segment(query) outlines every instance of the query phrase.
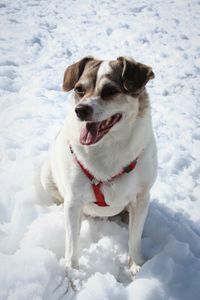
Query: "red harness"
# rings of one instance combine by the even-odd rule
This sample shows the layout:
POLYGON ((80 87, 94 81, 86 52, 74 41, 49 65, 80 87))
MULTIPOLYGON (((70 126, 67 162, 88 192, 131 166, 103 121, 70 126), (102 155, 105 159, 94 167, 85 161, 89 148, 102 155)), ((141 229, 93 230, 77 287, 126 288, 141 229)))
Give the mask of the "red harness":
POLYGON ((71 145, 69 145, 70 150, 72 154, 73 154, 76 161, 85 175, 86 175, 91 182, 92 187, 96 200, 95 204, 102 207, 108 206, 106 202, 105 203, 105 199, 104 195, 101 190, 101 185, 112 181, 117 178, 126 173, 128 173, 135 169, 137 163, 137 159, 136 159, 129 164, 129 165, 125 167, 117 174, 113 176, 108 180, 104 182, 96 179, 82 164, 78 159, 76 156, 76 155, 73 150, 71 145))

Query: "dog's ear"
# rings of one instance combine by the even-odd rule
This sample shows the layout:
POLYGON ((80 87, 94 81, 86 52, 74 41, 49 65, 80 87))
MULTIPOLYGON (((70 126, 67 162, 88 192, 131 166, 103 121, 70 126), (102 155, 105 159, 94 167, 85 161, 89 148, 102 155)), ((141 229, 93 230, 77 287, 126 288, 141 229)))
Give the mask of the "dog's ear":
POLYGON ((123 70, 122 71, 122 78, 124 89, 129 92, 139 94, 141 90, 142 90, 149 80, 153 79, 155 76, 153 72, 151 67, 148 66, 141 63, 139 63, 134 60, 130 58, 124 57, 118 57, 117 59, 122 66, 123 70))
POLYGON ((65 70, 63 82, 63 90, 65 91, 69 91, 73 89, 77 81, 78 81, 81 76, 88 61, 93 60, 93 57, 84 57, 84 58, 77 62, 71 65, 65 70))

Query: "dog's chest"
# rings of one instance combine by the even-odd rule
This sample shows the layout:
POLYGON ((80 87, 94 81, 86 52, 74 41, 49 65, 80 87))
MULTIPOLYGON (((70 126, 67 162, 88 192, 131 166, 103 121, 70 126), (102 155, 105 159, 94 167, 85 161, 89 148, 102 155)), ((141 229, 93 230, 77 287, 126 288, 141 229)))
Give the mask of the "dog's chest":
MULTIPOLYGON (((111 181, 102 183, 99 188, 104 197, 106 204, 109 206, 115 207, 120 206, 126 206, 132 199, 137 192, 138 187, 137 180, 137 174, 131 173, 127 174, 124 174, 118 178, 114 179, 111 181)), ((94 189, 90 189, 90 195, 92 202, 98 202, 98 200, 93 190, 94 189)))
POLYGON ((116 179, 111 182, 102 184, 101 187, 101 192, 103 193, 105 201, 108 206, 102 207, 95 204, 96 200, 97 200, 93 191, 89 186, 88 192, 89 200, 85 206, 84 211, 87 214, 95 216, 111 216, 121 212, 132 200, 133 202, 138 191, 137 178, 136 174, 125 174, 123 177, 116 179))

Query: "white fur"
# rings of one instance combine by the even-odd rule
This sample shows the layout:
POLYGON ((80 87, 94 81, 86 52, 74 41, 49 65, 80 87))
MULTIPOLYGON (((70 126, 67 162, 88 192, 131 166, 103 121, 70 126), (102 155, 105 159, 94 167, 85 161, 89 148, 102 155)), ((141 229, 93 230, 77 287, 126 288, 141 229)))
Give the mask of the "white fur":
MULTIPOLYGON (((122 120, 113 127, 100 141, 93 145, 87 146, 82 146, 79 141, 80 132, 81 126, 84 126, 84 122, 80 122, 75 115, 73 104, 65 124, 58 135, 50 159, 44 166, 42 171, 41 180, 44 188, 60 201, 64 200, 65 227, 66 231, 65 259, 66 267, 78 267, 78 254, 79 234, 82 214, 85 213, 94 216, 112 216, 128 208, 130 217, 129 226, 130 235, 129 244, 129 254, 132 273, 135 273, 143 262, 141 251, 141 237, 146 216, 148 211, 149 193, 151 187, 155 181, 157 170, 156 145, 152 129, 150 109, 146 109, 142 117, 138 117, 139 105, 138 99, 123 95, 123 100, 121 96, 117 96, 114 101, 104 101, 100 99, 87 98, 88 103, 92 104, 96 113, 95 118, 99 121, 107 118, 118 112, 122 113, 122 120), (83 165, 97 178, 104 181, 115 175, 132 161, 138 157, 138 162, 136 168, 131 172, 116 179, 111 183, 102 185, 102 190, 104 194, 108 207, 100 207, 94 204, 95 199, 90 182, 78 165, 69 149, 69 144, 71 144, 76 155, 83 165)), ((98 76, 98 80, 102 80, 102 75, 110 70, 105 62, 100 69, 98 76)))
POLYGON ((110 68, 109 62, 110 61, 106 60, 101 63, 103 64, 101 64, 97 74, 97 84, 98 84, 102 77, 103 76, 111 71, 111 66, 110 68))

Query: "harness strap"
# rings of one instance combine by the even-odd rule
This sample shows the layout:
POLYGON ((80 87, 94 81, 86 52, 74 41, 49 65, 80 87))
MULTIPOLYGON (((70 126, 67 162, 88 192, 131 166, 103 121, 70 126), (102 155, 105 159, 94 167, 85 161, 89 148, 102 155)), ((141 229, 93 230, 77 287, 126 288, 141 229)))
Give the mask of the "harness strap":
POLYGON ((133 161, 127 166, 122 169, 119 173, 115 175, 105 182, 100 181, 95 178, 82 164, 78 159, 76 156, 76 155, 73 150, 71 145, 69 145, 70 150, 72 154, 73 154, 76 161, 85 175, 86 175, 91 182, 92 187, 96 200, 95 204, 102 207, 109 206, 106 202, 105 199, 104 195, 101 190, 101 186, 103 183, 107 183, 112 181, 118 177, 126 173, 128 173, 135 169, 137 163, 137 159, 136 159, 133 161))

